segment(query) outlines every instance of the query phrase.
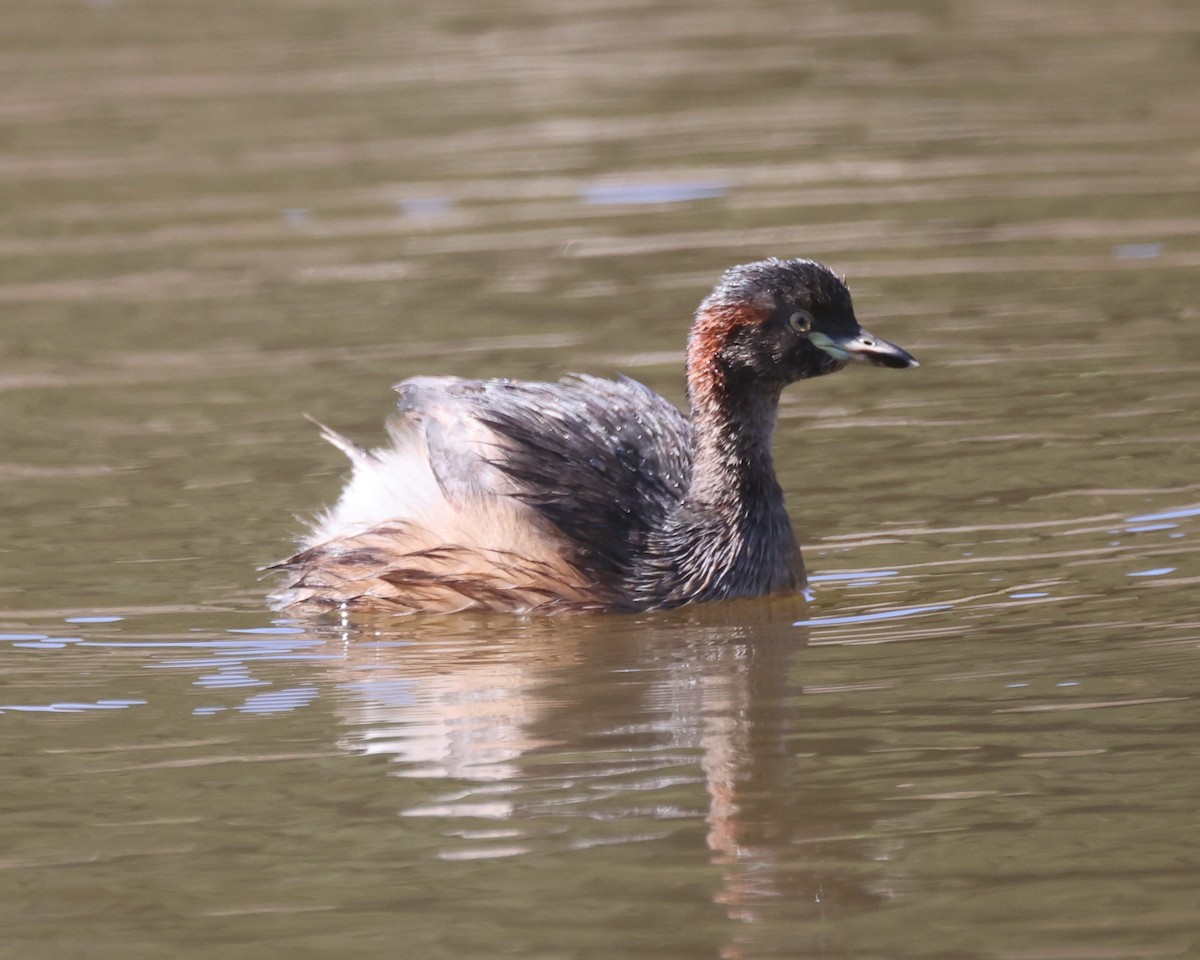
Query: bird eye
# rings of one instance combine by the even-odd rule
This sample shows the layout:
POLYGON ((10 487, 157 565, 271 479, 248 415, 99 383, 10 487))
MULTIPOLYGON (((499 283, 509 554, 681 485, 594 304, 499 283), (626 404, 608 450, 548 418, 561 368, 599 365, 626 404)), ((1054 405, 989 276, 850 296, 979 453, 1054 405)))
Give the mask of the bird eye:
POLYGON ((791 314, 788 319, 788 325, 794 330, 800 333, 806 333, 810 331, 813 321, 812 315, 806 311, 798 311, 791 314))

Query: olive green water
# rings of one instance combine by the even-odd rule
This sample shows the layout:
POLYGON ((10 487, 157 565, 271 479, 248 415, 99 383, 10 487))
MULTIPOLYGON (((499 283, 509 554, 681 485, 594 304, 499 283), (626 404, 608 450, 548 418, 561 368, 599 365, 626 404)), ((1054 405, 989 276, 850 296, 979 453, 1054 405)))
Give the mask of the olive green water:
POLYGON ((1191 0, 1149 2, 526 2, 6 0, 0 13, 0 550, 0 956, 18 958, 726 958, 981 958, 1071 960, 1200 956, 1200 473, 1200 19, 1191 0), (360 624, 290 622, 266 610, 257 567, 284 555, 303 518, 335 496, 343 465, 302 413, 370 442, 380 439, 394 381, 420 372, 533 377, 625 371, 680 400, 680 352, 689 314, 724 266, 768 254, 816 256, 848 274, 863 323, 922 359, 916 372, 855 369, 790 390, 778 430, 778 462, 813 577, 813 602, 721 605, 666 615, 536 621, 477 616, 360 624))

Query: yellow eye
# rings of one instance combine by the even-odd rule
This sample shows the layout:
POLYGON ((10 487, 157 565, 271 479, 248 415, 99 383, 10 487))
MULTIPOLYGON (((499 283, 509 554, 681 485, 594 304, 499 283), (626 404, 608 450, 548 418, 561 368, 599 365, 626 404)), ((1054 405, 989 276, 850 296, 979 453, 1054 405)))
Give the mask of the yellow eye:
POLYGON ((788 323, 791 328, 797 332, 802 333, 806 333, 810 331, 813 321, 812 315, 806 311, 798 311, 791 314, 788 319, 788 323))

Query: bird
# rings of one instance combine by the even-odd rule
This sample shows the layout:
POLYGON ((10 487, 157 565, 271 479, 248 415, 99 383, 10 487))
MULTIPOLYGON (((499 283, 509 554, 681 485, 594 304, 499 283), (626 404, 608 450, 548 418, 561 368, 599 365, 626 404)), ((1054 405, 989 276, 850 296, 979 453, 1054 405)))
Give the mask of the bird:
POLYGON ((689 415, 636 380, 575 374, 553 383, 418 375, 397 384, 398 406, 387 424, 390 444, 370 451, 322 425, 322 436, 348 457, 352 470, 338 501, 314 520, 295 554, 269 568, 285 578, 269 598, 274 609, 299 615, 332 611, 392 614, 440 614, 474 610, 540 615, 574 611, 629 613, 669 609, 692 603, 796 593, 806 585, 804 564, 773 463, 772 443, 781 391, 793 382, 834 373, 854 361, 903 370, 920 365, 909 352, 860 328, 845 279, 814 260, 770 258, 729 268, 697 308, 685 351, 689 415))

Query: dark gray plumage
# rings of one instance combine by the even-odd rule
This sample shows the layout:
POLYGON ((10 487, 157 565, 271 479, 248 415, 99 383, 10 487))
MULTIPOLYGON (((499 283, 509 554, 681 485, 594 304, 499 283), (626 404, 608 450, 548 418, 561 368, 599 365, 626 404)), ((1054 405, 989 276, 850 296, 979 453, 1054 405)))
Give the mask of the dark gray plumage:
POLYGON ((637 381, 623 377, 615 381, 582 375, 551 384, 500 380, 465 382, 451 388, 459 397, 469 391, 473 415, 507 441, 494 464, 517 483, 516 498, 532 507, 571 543, 571 561, 606 584, 619 588, 650 536, 684 497, 691 470, 692 425, 676 407, 637 381))

